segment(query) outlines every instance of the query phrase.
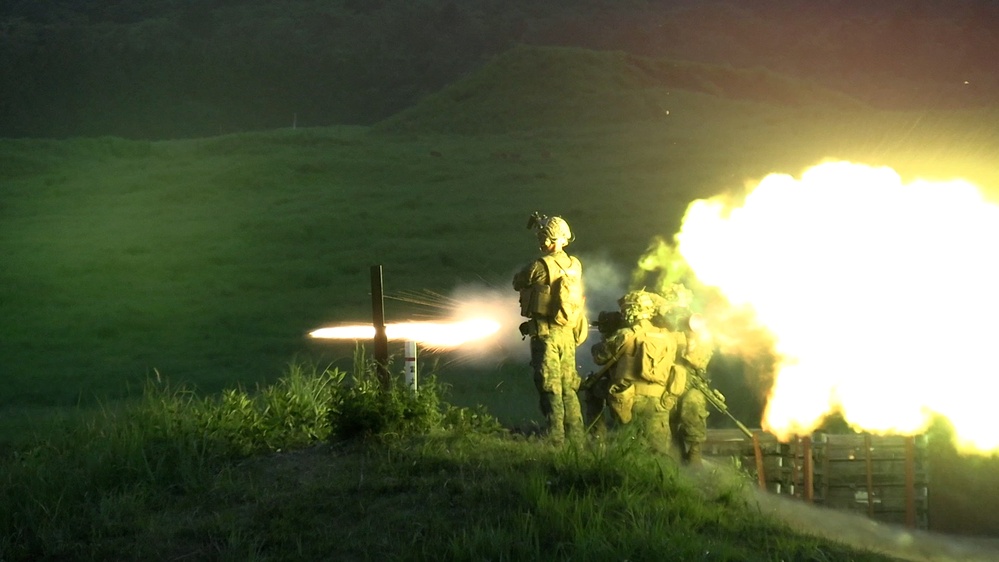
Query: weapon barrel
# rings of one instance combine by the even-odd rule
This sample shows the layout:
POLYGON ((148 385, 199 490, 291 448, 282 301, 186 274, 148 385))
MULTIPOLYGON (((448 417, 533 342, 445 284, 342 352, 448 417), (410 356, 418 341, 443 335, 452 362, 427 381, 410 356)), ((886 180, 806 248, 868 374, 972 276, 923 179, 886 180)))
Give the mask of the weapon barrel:
POLYGON ((730 418, 747 437, 752 438, 754 434, 732 414, 728 409, 720 392, 710 387, 699 370, 693 370, 690 374, 689 380, 691 381, 694 387, 700 391, 716 410, 730 418))
POLYGON ((579 390, 582 391, 587 391, 600 379, 607 375, 611 367, 616 363, 615 359, 602 366, 602 368, 595 372, 590 374, 581 382, 579 390))

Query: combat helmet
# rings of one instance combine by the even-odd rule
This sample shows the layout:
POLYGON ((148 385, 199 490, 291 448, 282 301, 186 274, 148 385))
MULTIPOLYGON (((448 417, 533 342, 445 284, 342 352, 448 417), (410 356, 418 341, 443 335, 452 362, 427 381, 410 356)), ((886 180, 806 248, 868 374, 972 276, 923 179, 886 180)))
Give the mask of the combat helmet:
POLYGON ((549 217, 538 212, 534 212, 530 217, 527 225, 529 229, 535 229, 538 237, 539 242, 543 247, 549 245, 553 242, 557 243, 564 247, 573 240, 573 236, 568 224, 564 219, 558 216, 549 217))
POLYGON ((662 308, 665 304, 664 299, 659 295, 642 290, 640 291, 632 291, 623 296, 618 302, 620 307, 623 318, 626 324, 633 325, 637 323, 641 320, 648 320, 654 317, 662 308))
POLYGON ((693 292, 681 283, 671 283, 664 286, 658 294, 661 298, 661 306, 658 312, 657 323, 662 326, 674 330, 683 329, 684 320, 691 315, 694 302, 693 292))
POLYGON ((663 288, 661 294, 665 301, 665 304, 671 309, 689 309, 693 302, 693 292, 681 283, 672 283, 663 288))

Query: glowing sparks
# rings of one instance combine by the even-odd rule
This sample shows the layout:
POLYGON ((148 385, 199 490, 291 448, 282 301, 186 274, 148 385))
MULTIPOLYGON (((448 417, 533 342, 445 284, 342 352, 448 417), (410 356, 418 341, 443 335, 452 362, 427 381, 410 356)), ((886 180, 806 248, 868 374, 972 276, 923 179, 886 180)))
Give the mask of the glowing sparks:
MULTIPOLYGON (((465 320, 452 322, 417 322, 391 323, 386 325, 386 335, 388 339, 412 341, 435 348, 450 348, 490 337, 500 329, 500 323, 488 318, 474 318, 465 320)), ((310 337, 324 339, 348 339, 357 340, 374 338, 375 332, 374 325, 352 325, 322 328, 310 333, 310 337)))
POLYGON ((768 175, 736 206, 720 198, 692 203, 677 238, 678 250, 702 282, 718 288, 734 306, 752 308, 758 321, 773 334, 778 362, 763 425, 780 436, 811 431, 830 413, 839 412, 854 427, 872 432, 909 434, 925 430, 935 415, 945 416, 953 425, 959 448, 983 451, 999 451, 999 436, 990 417, 999 386, 999 359, 990 351, 999 337, 999 271, 993 246, 999 239, 999 207, 984 200, 977 187, 964 181, 904 183, 894 170, 833 161, 808 169, 799 180, 787 175, 768 175))

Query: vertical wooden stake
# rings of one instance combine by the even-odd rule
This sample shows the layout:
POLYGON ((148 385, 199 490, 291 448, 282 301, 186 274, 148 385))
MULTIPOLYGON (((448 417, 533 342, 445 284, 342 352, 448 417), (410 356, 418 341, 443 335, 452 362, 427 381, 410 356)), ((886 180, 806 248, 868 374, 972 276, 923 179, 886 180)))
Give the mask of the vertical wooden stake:
POLYGON ((756 467, 758 478, 758 485, 761 490, 766 490, 766 482, 765 469, 763 460, 761 447, 757 433, 753 432, 752 442, 753 444, 756 467))
POLYGON ((812 445, 811 436, 805 436, 803 439, 803 446, 804 494, 805 499, 808 503, 812 503, 814 499, 814 470, 812 456, 812 445))
POLYGON ((376 265, 371 267, 372 308, 373 312, 373 321, 375 332, 373 345, 374 349, 374 358, 379 378, 383 388, 388 389, 390 382, 388 367, 388 344, 385 323, 382 266, 376 265))

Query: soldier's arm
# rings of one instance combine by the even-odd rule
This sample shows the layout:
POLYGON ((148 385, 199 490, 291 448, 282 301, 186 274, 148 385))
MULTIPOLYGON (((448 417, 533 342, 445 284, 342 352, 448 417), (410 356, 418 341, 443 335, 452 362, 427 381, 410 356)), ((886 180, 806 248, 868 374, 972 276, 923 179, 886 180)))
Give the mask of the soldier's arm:
POLYGON ((713 349, 710 343, 701 340, 695 337, 687 336, 687 344, 684 350, 683 357, 689 365, 698 370, 705 370, 713 355, 713 349))
POLYGON ((591 349, 592 356, 596 364, 601 365, 605 364, 615 358, 624 347, 628 339, 630 330, 618 330, 607 339, 594 345, 591 349))
POLYGON ((543 284, 547 283, 547 272, 541 260, 536 260, 525 266, 521 271, 515 274, 513 280, 513 289, 519 291, 536 284, 543 284))

